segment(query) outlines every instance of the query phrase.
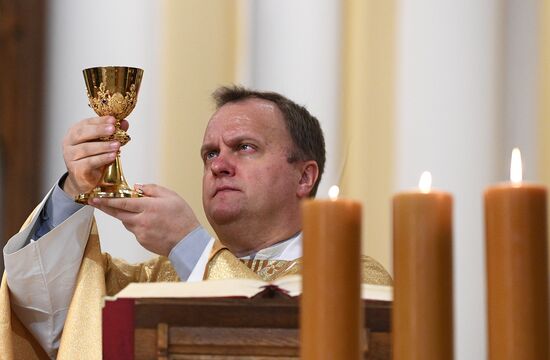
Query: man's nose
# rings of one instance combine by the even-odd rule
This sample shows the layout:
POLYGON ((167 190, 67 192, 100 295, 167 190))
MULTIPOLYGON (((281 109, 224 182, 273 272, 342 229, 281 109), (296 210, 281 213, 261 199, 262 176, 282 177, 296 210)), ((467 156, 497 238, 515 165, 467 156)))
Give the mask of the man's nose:
POLYGON ((214 176, 233 176, 235 171, 234 165, 232 160, 228 154, 221 153, 211 162, 211 170, 214 176))

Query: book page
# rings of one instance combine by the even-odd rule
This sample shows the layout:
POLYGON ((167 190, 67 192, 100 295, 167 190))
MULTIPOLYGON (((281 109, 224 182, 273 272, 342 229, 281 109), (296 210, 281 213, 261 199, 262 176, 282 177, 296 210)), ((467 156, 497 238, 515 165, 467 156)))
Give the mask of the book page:
POLYGON ((248 279, 225 279, 221 280, 212 280, 197 282, 166 282, 144 283, 131 283, 116 295, 116 298, 191 298, 216 297, 251 297, 261 291, 261 286, 269 284, 261 281, 248 279))
POLYGON ((366 284, 362 284, 361 289, 361 295, 362 299, 367 300, 393 301, 393 286, 378 285, 366 284))
MULTIPOLYGON (((392 301, 393 295, 393 288, 390 286, 366 284, 361 284, 361 297, 365 300, 369 300, 392 301)), ((302 292, 302 279, 300 275, 292 275, 283 277, 272 282, 273 285, 275 285, 284 290, 292 297, 300 295, 302 292)), ((330 284, 326 285, 330 287, 330 284)))
MULTIPOLYGON (((218 297, 245 297, 249 298, 262 291, 264 286, 271 285, 275 285, 291 297, 299 296, 302 291, 301 283, 302 279, 300 275, 292 275, 283 277, 272 282, 266 282, 257 280, 245 279, 234 279, 212 280, 197 282, 168 282, 146 283, 132 283, 116 295, 116 298, 193 298, 218 297)), ((388 301, 392 301, 392 287, 379 285, 361 284, 361 293, 362 299, 388 301)))

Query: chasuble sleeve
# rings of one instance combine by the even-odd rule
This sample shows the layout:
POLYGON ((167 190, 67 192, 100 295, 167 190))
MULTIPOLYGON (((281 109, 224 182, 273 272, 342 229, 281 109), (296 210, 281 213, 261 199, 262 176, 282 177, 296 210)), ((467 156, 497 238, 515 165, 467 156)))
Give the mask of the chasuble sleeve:
POLYGON ((36 224, 39 212, 43 206, 43 202, 33 213, 20 232, 12 237, 4 248, 7 284, 9 289, 10 307, 17 317, 38 342, 50 357, 55 357, 60 340, 63 327, 74 289, 81 261, 93 221, 93 207, 84 207, 42 237, 37 241, 29 241, 36 224))
POLYGON ((362 282, 367 284, 378 285, 382 285, 393 286, 393 280, 391 276, 381 264, 370 256, 363 255, 361 256, 362 272, 362 282))
POLYGON ((105 278, 106 292, 108 296, 113 296, 132 282, 175 282, 180 280, 176 271, 170 262, 168 258, 161 256, 156 257, 148 261, 137 264, 130 264, 120 259, 113 258, 108 254, 104 252, 103 259, 105 274, 105 278))
POLYGON ((214 240, 202 226, 199 226, 178 243, 170 253, 169 258, 160 256, 139 264, 130 264, 121 259, 112 258, 109 254, 103 254, 105 273, 106 290, 108 295, 114 295, 132 282, 184 281, 201 281, 214 240))

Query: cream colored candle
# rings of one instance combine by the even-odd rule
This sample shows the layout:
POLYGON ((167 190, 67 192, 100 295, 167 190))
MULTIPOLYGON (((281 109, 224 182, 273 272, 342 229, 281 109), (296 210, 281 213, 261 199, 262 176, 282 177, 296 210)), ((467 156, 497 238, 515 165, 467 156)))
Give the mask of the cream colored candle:
POLYGON ((352 359, 362 359, 361 343, 361 333, 363 321, 360 290, 361 220, 361 206, 357 201, 339 199, 337 200, 305 200, 302 205, 303 237, 303 286, 300 311, 301 337, 301 359, 317 360, 352 359))
POLYGON ((514 150, 511 171, 511 182, 490 187, 485 191, 485 206, 488 306, 489 358, 493 360, 520 359, 524 360, 549 359, 548 282, 547 253, 547 207, 546 202, 547 192, 544 186, 522 183, 521 178, 521 159, 518 150, 514 150))
POLYGON ((393 251, 394 273, 394 298, 392 324, 393 338, 393 359, 436 360, 453 358, 452 254, 452 198, 449 193, 431 190, 431 175, 424 173, 421 179, 421 190, 399 193, 393 197, 393 251))

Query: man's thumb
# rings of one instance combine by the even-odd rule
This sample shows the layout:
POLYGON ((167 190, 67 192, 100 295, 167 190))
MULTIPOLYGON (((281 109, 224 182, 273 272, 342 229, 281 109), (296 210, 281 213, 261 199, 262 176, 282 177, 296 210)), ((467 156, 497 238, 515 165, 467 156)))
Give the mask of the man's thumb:
POLYGON ((134 185, 134 190, 141 193, 145 196, 152 197, 161 197, 165 190, 163 187, 155 184, 141 184, 137 183, 135 184, 134 185))

